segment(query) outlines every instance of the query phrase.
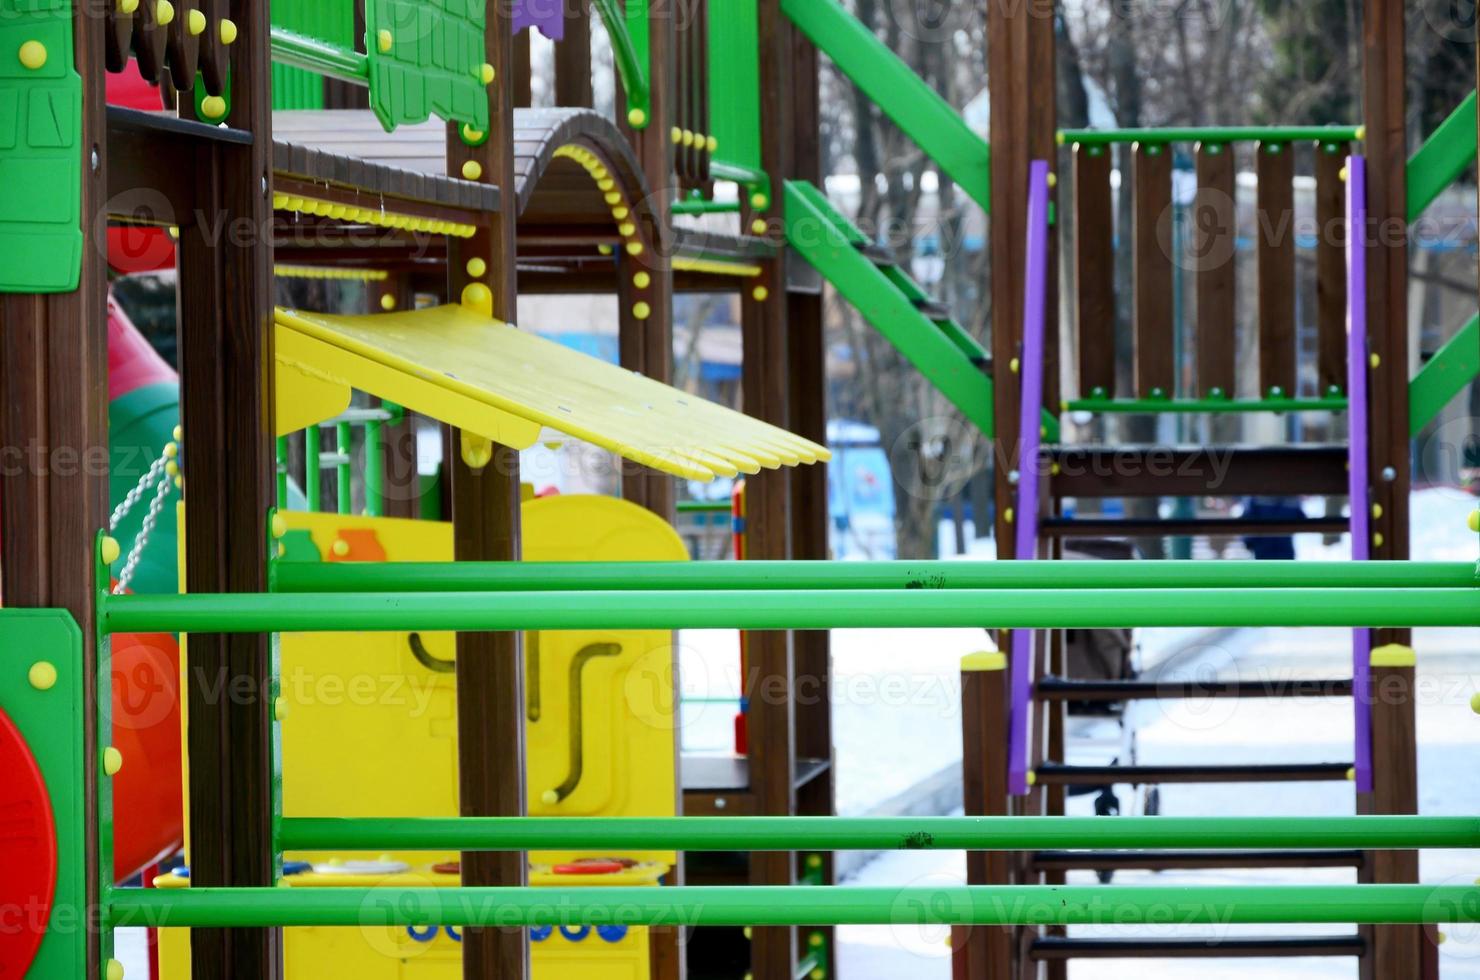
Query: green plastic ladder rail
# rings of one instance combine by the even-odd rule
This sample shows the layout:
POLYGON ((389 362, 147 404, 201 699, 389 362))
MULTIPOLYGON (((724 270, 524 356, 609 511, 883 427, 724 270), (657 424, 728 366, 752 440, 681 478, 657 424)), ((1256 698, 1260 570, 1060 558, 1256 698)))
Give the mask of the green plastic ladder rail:
POLYGON ((615 65, 626 96, 629 126, 637 130, 645 129, 650 122, 651 112, 651 97, 649 81, 650 50, 648 16, 648 0, 628 0, 625 12, 619 10, 615 0, 592 0, 592 6, 597 12, 608 35, 615 65))
POLYGON ((1439 923, 1480 921, 1480 886, 1354 885, 1194 886, 948 886, 936 887, 678 886, 662 888, 626 887, 411 887, 111 889, 107 896, 108 925, 211 928, 252 927, 434 925, 438 926, 639 925, 817 926, 852 924, 1105 924, 1162 921, 1170 913, 1181 924, 1326 923, 1439 923))
POLYGON ((1363 127, 1342 125, 1320 126, 1267 126, 1131 128, 1123 129, 1076 129, 1062 130, 1057 134, 1060 144, 1092 146, 1129 143, 1162 144, 1177 142, 1232 143, 1239 142, 1276 142, 1285 143, 1303 141, 1332 142, 1353 142, 1362 139, 1363 127))
POLYGON ((782 12, 909 136, 940 166, 941 170, 986 211, 990 213, 990 152, 988 143, 968 126, 960 114, 875 35, 835 0, 782 0, 782 12))
POLYGON ((365 54, 282 27, 272 27, 270 36, 272 60, 276 63, 302 69, 361 86, 369 86, 369 62, 365 54))
POLYGON ((1346 397, 1331 396, 1322 398, 1302 399, 1289 398, 1239 399, 1200 398, 1178 399, 1157 399, 1153 398, 1119 399, 1085 398, 1064 402, 1064 411, 1079 412, 1129 414, 1176 414, 1287 413, 1309 411, 1344 411, 1348 405, 1346 397))
POLYGON ((1321 588, 1393 590, 1414 589, 1463 589, 1480 587, 1480 572, 1474 562, 1350 561, 1272 562, 1229 560, 1115 563, 1079 560, 1046 562, 916 561, 846 562, 842 561, 544 562, 310 562, 275 560, 269 564, 269 589, 277 593, 466 592, 628 591, 843 590, 1076 589, 1321 588))
POLYGON ((1458 394, 1480 374, 1480 314, 1471 318, 1423 367, 1410 383, 1410 436, 1415 438, 1458 394))
POLYGON ((1476 94, 1473 90, 1467 97, 1430 136, 1408 162, 1407 177, 1408 221, 1416 221, 1438 196, 1475 162, 1477 147, 1477 117, 1476 94))

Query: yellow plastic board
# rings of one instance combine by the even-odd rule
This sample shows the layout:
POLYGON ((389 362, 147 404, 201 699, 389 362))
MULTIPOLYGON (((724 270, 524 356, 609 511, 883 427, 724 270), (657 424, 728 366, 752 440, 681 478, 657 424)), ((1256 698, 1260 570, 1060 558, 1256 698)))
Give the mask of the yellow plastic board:
POLYGON ((279 349, 291 351, 289 365, 304 375, 314 372, 518 449, 533 445, 544 425, 672 475, 701 480, 828 460, 827 448, 768 424, 458 306, 372 315, 339 316, 278 309, 279 349), (322 346, 285 344, 287 333, 314 339, 322 346))

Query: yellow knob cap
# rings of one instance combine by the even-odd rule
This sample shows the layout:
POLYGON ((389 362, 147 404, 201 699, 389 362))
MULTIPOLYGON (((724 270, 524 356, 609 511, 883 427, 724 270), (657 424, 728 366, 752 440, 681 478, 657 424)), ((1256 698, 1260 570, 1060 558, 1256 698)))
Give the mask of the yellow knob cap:
POLYGON ((54 665, 47 661, 38 661, 32 665, 28 672, 28 680, 32 687, 40 691, 46 691, 53 688, 57 680, 57 671, 54 665))
POLYGON ((218 31, 221 44, 228 46, 234 43, 238 36, 238 29, 236 24, 230 18, 223 18, 220 22, 218 31))
POLYGON ((187 30, 193 36, 198 36, 204 33, 208 24, 205 14, 199 10, 191 10, 187 16, 187 30))
POLYGON ((380 302, 381 309, 387 312, 394 311, 397 307, 397 299, 391 292, 381 295, 380 302))
POLYGON ((641 255, 644 251, 643 243, 636 241, 626 243, 625 249, 628 254, 635 257, 641 255))
POLYGON ((479 79, 484 86, 492 84, 496 77, 496 71, 493 65, 485 63, 480 66, 479 73, 479 79))
POLYGON ((651 316, 651 308, 649 304, 645 302, 637 302, 633 308, 633 316, 639 320, 645 320, 651 316))
POLYGON ((158 0, 156 7, 156 21, 159 26, 166 26, 174 21, 175 14, 175 10, 172 3, 167 0, 158 0))
POLYGON ((475 279, 483 277, 487 271, 487 265, 484 259, 477 257, 472 257, 466 264, 466 269, 467 273, 470 277, 475 279))
POLYGON ((30 70, 38 70, 46 64, 48 53, 44 44, 35 40, 28 40, 21 45, 18 52, 18 58, 22 66, 30 70))
POLYGON ((767 232, 768 228, 766 221, 760 217, 752 221, 751 230, 754 235, 763 235, 767 232))
POLYGON ((117 774, 123 768, 123 756, 114 746, 107 746, 103 752, 102 764, 105 775, 111 777, 117 774))
POLYGON ((394 44, 394 37, 391 31, 384 29, 380 29, 377 33, 377 45, 378 51, 382 54, 388 54, 392 51, 394 44))
POLYGON ((220 96, 211 95, 204 98, 201 103, 201 113, 210 119, 219 119, 225 115, 227 109, 225 99, 220 96))
POLYGON ((647 123, 647 116, 645 111, 640 108, 634 108, 629 111, 627 118, 629 123, 634 128, 641 128, 647 123))
POLYGON ((271 530, 272 536, 276 539, 282 539, 286 534, 288 529, 285 517, 280 513, 274 513, 271 522, 271 530))
POLYGON ((636 288, 641 289, 647 289, 651 283, 651 277, 649 273, 645 271, 638 271, 633 278, 633 283, 636 288))
POLYGON ((753 299, 758 302, 765 302, 769 297, 769 292, 766 286, 757 285, 752 291, 753 299))
POLYGON ((342 539, 336 539, 331 546, 333 554, 339 557, 346 557, 350 551, 350 546, 348 542, 342 539))
POLYGON ((462 176, 467 180, 474 181, 479 180, 484 172, 482 166, 477 160, 469 160, 463 163, 461 170, 462 176))
POLYGON ((104 564, 110 565, 117 561, 121 550, 118 541, 114 538, 110 536, 105 536, 102 540, 100 546, 101 557, 104 564))
POLYGON ((492 293, 488 286, 481 283, 472 283, 465 287, 461 295, 462 304, 469 307, 483 312, 487 315, 492 316, 492 293))

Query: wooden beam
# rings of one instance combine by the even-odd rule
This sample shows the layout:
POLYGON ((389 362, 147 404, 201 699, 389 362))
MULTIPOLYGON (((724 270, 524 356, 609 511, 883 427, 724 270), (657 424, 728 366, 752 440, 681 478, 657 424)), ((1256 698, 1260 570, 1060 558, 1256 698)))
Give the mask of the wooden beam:
POLYGON ((1168 146, 1136 144, 1133 150, 1134 205, 1133 210, 1133 317, 1135 388, 1139 398, 1172 397, 1176 394, 1175 323, 1173 307, 1173 265, 1169 247, 1165 243, 1165 223, 1171 208, 1171 154, 1168 146))
POLYGON ((563 40, 555 43, 555 102, 556 106, 591 107, 594 103, 592 79, 593 69, 591 57, 591 32, 589 0, 570 0, 567 5, 563 40))
POLYGON ((1076 145, 1073 150, 1074 172, 1074 242, 1077 283, 1078 376, 1080 397, 1115 397, 1115 344, 1116 304, 1114 285, 1114 226, 1111 182, 1112 156, 1107 147, 1076 145))
POLYGON ((1236 243, 1237 229, 1234 150, 1230 144, 1205 144, 1198 146, 1196 162, 1197 188, 1194 204, 1193 229, 1195 235, 1197 331, 1197 390, 1202 397, 1236 397, 1236 243))
MULTIPOLYGON (((253 134, 250 145, 201 143, 192 174, 201 208, 198 220, 180 228, 178 306, 185 501, 185 588, 192 592, 266 592, 266 514, 275 499, 273 365, 272 245, 267 236, 231 234, 228 229, 266 229, 270 220, 271 120, 269 29, 266 5, 247 5, 238 12, 239 38, 233 46, 229 126, 253 134)), ((189 816, 193 881, 202 886, 272 886, 274 879, 272 828, 275 789, 270 644, 266 636, 192 634, 187 647, 188 750, 190 757, 189 816), (250 691, 250 697, 221 698, 220 691, 250 691)), ((281 934, 276 929, 192 930, 192 974, 196 979, 281 976, 281 934)))
MULTIPOLYGON (((57 607, 67 609, 80 625, 83 641, 82 682, 85 704, 80 735, 84 743, 82 792, 86 826, 96 828, 98 817, 98 686, 95 635, 94 540, 108 516, 106 265, 101 250, 93 246, 90 223, 107 199, 106 123, 103 111, 105 20, 79 3, 73 11, 73 61, 82 81, 82 114, 77 152, 81 158, 82 263, 78 290, 57 295, 0 295, 0 445, 6 449, 6 465, 0 468, 0 524, 0 583, 5 607, 57 607)), ((96 835, 89 832, 85 840, 85 909, 65 910, 78 915, 97 907, 101 877, 96 835)), ((89 976, 102 976, 100 933, 88 929, 86 963, 89 976)))
MULTIPOLYGON (((525 813, 525 788, 522 633, 458 633, 457 682, 460 811, 464 816, 516 816, 525 813)), ((456 560, 517 560, 520 556, 520 475, 518 451, 496 445, 479 447, 475 436, 444 427, 444 471, 450 473, 450 499, 456 560), (480 447, 490 456, 479 460, 480 447)), ((466 161, 477 161, 484 181, 502 188, 515 187, 514 112, 520 79, 509 3, 487 0, 486 60, 494 66, 496 81, 488 88, 490 124, 486 141, 475 148, 465 144, 456 126, 448 126, 447 154, 449 174, 460 174, 466 161)), ((507 322, 516 321, 516 216, 513 208, 489 215, 471 239, 448 239, 448 295, 452 301, 477 301, 483 288, 491 294, 491 315, 507 322)), ((465 929, 462 946, 463 976, 469 980, 520 980, 529 974, 528 931, 520 929, 465 929)), ((518 886, 527 882, 527 856, 521 852, 465 852, 460 856, 463 885, 518 886)))
POLYGON ((1256 216, 1257 226, 1258 320, 1260 396, 1294 397, 1296 393, 1295 278, 1295 233, 1293 148, 1288 143, 1262 142, 1255 147, 1258 182, 1256 216))
POLYGON ((1349 155, 1349 144, 1321 142, 1315 146, 1315 158, 1317 231, 1316 260, 1318 343, 1317 394, 1323 396, 1333 391, 1344 392, 1347 386, 1346 327, 1347 299, 1347 283, 1344 224, 1346 210, 1344 185, 1341 175, 1349 155))

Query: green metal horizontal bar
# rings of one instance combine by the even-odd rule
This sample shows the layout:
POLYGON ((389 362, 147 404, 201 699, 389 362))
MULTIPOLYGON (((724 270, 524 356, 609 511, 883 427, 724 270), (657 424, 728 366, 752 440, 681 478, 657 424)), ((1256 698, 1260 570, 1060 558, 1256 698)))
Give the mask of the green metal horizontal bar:
POLYGON ((781 10, 851 80, 967 194, 990 214, 990 151, 987 142, 968 125, 962 115, 866 26, 835 0, 782 0, 781 10))
POLYGON ((408 851, 637 850, 657 848, 691 851, 868 850, 1027 850, 1179 848, 1218 849, 1399 849, 1480 847, 1480 817, 1382 816, 1312 817, 1062 817, 1051 816, 879 817, 675 817, 629 818, 531 817, 402 818, 284 817, 279 838, 282 850, 408 851))
POLYGON ((1469 167, 1475 163, 1477 147, 1477 117, 1476 94, 1473 90, 1469 95, 1431 135, 1410 159, 1407 166, 1407 217, 1410 222, 1416 221, 1433 202, 1469 167))
POLYGON ((1015 628, 1073 628, 1289 626, 1360 627, 1480 626, 1480 589, 1213 588, 1209 589, 875 590, 829 591, 796 590, 488 593, 484 592, 123 595, 106 597, 99 614, 106 633, 263 633, 439 630, 464 631, 615 629, 795 629, 944 627, 1015 628))
POLYGON ((1470 319, 1422 368, 1410 382, 1409 393, 1410 417, 1410 434, 1414 439, 1480 372, 1480 315, 1470 319))
POLYGON ((271 57, 274 62, 299 68, 359 85, 369 85, 368 58, 363 54, 342 48, 327 42, 279 27, 272 27, 271 32, 271 57))
POLYGON ((1466 588, 1480 586, 1480 574, 1474 562, 1369 561, 1277 562, 1223 560, 1111 562, 1099 561, 1008 562, 988 561, 751 561, 635 562, 272 562, 269 587, 276 592, 495 592, 697 590, 999 589, 1062 589, 1323 588, 1361 589, 1466 588))
POLYGON ((412 925, 512 927, 583 924, 728 926, 883 924, 1089 924, 1122 925, 1174 921, 1180 924, 1329 923, 1382 924, 1480 922, 1480 886, 1358 885, 1308 886, 951 886, 931 887, 745 886, 470 888, 405 887, 114 889, 108 895, 109 924, 114 927, 227 927, 412 925))
POLYGON ((675 506, 678 513, 731 513, 733 506, 731 501, 724 500, 720 501, 689 501, 678 501, 675 506))
POLYGON ((722 201, 681 199, 672 203, 672 213, 686 215, 697 215, 727 213, 737 213, 740 209, 740 201, 722 201))
POLYGON ((1235 126, 1231 127, 1193 127, 1137 128, 1101 130, 1093 129, 1072 129, 1059 131, 1059 141, 1066 144, 1099 145, 1136 142, 1158 144, 1185 142, 1227 143, 1260 141, 1285 143, 1298 141, 1351 142, 1361 139, 1361 126, 1235 126))
POLYGON ((762 170, 726 161, 711 159, 710 164, 710 175, 712 179, 732 182, 738 184, 750 194, 760 193, 770 197, 771 193, 771 183, 768 174, 762 170))
POLYGON ((1210 398, 1172 399, 1083 399, 1067 401, 1063 406, 1064 411, 1104 414, 1167 414, 1284 413, 1308 411, 1344 411, 1348 406, 1347 398, 1334 396, 1308 399, 1272 398, 1235 400, 1210 398))

